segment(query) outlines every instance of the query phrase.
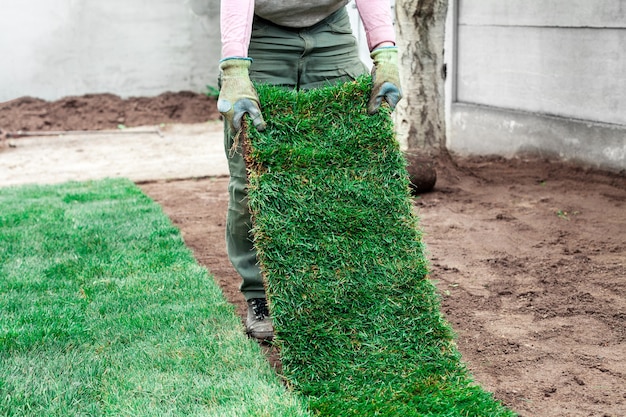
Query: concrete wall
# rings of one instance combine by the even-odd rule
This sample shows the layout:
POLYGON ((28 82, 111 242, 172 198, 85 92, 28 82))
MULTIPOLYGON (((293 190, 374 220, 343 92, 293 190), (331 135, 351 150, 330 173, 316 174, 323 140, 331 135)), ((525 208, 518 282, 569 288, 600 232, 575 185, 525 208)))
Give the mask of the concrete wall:
POLYGON ((123 96, 154 96, 166 91, 189 90, 203 92, 207 84, 216 85, 217 63, 220 55, 219 32, 219 0, 201 1, 199 9, 203 16, 192 13, 193 0, 2 0, 0 12, 2 16, 2 35, 0 39, 0 55, 4 63, 0 66, 0 102, 23 96, 30 96, 51 100, 70 95, 80 95, 88 93, 111 93, 123 96))
POLYGON ((603 168, 626 169, 626 32, 626 3, 622 0, 534 0, 517 1, 485 0, 479 1, 457 0, 452 2, 451 60, 454 68, 450 93, 449 148, 464 153, 494 153, 508 156, 531 150, 603 168))

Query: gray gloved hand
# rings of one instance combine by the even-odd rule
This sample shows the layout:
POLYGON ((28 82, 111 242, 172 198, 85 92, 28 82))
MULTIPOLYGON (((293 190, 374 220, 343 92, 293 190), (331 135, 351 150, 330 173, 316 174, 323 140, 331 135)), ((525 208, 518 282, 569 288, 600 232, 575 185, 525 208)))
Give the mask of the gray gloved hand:
POLYGON ((368 104, 368 114, 375 114, 384 100, 390 107, 392 111, 403 96, 400 85, 397 54, 399 50, 394 46, 386 46, 375 49, 370 55, 374 63, 372 70, 372 75, 373 85, 368 104))
POLYGON ((257 130, 262 131, 266 128, 266 124, 261 114, 259 100, 255 89, 249 77, 249 68, 252 60, 248 58, 226 58, 220 61, 220 72, 221 86, 217 104, 218 110, 235 130, 241 129, 241 123, 243 116, 247 113, 252 118, 253 124, 257 130))

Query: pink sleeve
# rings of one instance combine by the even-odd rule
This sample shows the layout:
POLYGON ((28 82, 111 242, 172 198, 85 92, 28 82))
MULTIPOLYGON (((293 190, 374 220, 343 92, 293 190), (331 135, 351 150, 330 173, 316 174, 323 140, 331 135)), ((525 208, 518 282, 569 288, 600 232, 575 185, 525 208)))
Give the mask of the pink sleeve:
POLYGON ((386 41, 395 43, 395 30, 393 25, 393 21, 391 13, 391 5, 389 0, 356 0, 358 10, 365 29, 367 41, 370 51, 374 49, 379 44, 386 41))
POLYGON ((222 58, 231 57, 247 57, 250 40, 254 10, 254 0, 222 0, 220 7, 220 24, 222 48, 222 58))

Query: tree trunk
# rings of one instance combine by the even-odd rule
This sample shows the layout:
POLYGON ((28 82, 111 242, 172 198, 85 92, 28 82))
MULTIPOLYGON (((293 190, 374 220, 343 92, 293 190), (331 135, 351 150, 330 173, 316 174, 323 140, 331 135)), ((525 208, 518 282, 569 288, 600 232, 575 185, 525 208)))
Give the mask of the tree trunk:
POLYGON ((398 140, 407 144, 409 151, 434 157, 446 150, 445 102, 444 97, 445 77, 444 54, 445 24, 449 0, 396 0, 395 12, 396 16, 396 29, 398 37, 400 75, 402 83, 403 97, 396 110, 396 121, 398 140))
POLYGON ((408 164, 408 171, 413 193, 417 194, 430 191, 434 188, 437 178, 436 163, 438 159, 450 160, 446 145, 445 104, 445 77, 444 54, 445 24, 448 5, 448 0, 396 0, 395 11, 399 53, 399 67, 403 93, 403 97, 396 109, 395 123, 398 140, 407 144, 406 156, 408 164))

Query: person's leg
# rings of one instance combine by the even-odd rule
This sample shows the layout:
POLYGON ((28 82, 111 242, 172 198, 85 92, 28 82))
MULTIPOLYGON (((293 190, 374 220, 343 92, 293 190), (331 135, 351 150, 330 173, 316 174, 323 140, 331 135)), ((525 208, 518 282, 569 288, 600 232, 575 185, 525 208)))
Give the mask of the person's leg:
MULTIPOLYGON (((225 150, 228 160, 230 176, 229 189, 229 203, 226 228, 226 240, 229 259, 242 278, 240 289, 247 301, 265 297, 264 283, 253 244, 251 232, 252 223, 248 205, 247 188, 247 173, 240 143, 235 144, 234 133, 225 122, 225 150)), ((301 53, 301 41, 296 32, 283 30, 259 20, 255 21, 249 55, 254 59, 249 77, 255 82, 261 82, 294 88, 297 82, 297 73, 294 65, 301 53), (263 64, 270 62, 269 67, 263 64)))
POLYGON ((247 176, 245 162, 242 156, 241 145, 234 146, 234 135, 230 126, 225 122, 224 132, 225 142, 225 151, 227 156, 230 175, 228 190, 229 194, 229 201, 226 225, 226 236, 227 252, 230 260, 236 270, 242 278, 240 289, 247 301, 253 298, 265 298, 264 286, 250 232, 252 225, 248 208, 247 185, 247 176))
MULTIPOLYGON (((242 278, 240 289, 248 304, 246 328, 249 335, 260 340, 271 340, 273 336, 273 328, 266 302, 264 282, 253 243, 251 216, 249 210, 247 192, 247 173, 241 145, 235 139, 235 132, 225 123, 224 136, 225 140, 224 144, 229 166, 230 177, 229 186, 229 202, 226 227, 226 240, 229 259, 242 278)), ((254 60, 250 72, 251 79, 255 82, 261 82, 295 88, 297 81, 297 69, 294 65, 301 53, 302 41, 295 32, 281 29, 258 19, 253 27, 252 38, 249 54, 254 60), (267 66, 262 64, 270 62, 267 66)))
POLYGON ((317 25, 302 31, 300 35, 305 41, 308 47, 302 57, 300 67, 299 89, 306 89, 317 88, 326 85, 350 81, 368 72, 366 67, 359 58, 358 44, 353 34, 348 14, 345 8, 342 8, 317 25))
POLYGON ((230 178, 228 189, 229 193, 229 201, 226 225, 226 242, 229 259, 242 278, 240 289, 246 300, 248 307, 246 322, 246 331, 250 336, 262 341, 273 339, 273 326, 266 303, 264 283, 257 259, 257 255, 253 245, 251 233, 251 218, 248 207, 246 166, 242 155, 240 143, 235 145, 235 137, 230 126, 225 121, 225 148, 229 166, 230 178))
POLYGON ((250 69, 250 77, 253 82, 285 87, 290 89, 297 88, 299 80, 299 65, 305 46, 305 41, 300 36, 298 30, 277 26, 268 21, 255 17, 249 48, 249 57, 253 59, 250 69))
POLYGON ((289 88, 310 89, 340 82, 353 80, 368 71, 359 57, 357 41, 353 34, 348 14, 344 7, 321 22, 309 28, 299 29, 282 28, 261 19, 256 19, 248 54, 253 60, 250 70, 250 78, 256 82, 282 86, 289 88))
MULTIPOLYGON (((255 82, 294 88, 308 89, 343 81, 349 81, 364 73, 366 69, 359 59, 356 41, 352 34, 349 19, 344 8, 324 21, 310 28, 298 30, 279 27, 261 19, 255 19, 249 51, 249 55, 253 60, 250 70, 250 77, 255 82)), ((225 126, 225 148, 228 159, 230 172, 229 195, 229 205, 227 218, 226 237, 229 258, 242 278, 241 290, 249 306, 247 325, 249 334, 260 339, 271 339, 271 322, 265 320, 268 313, 264 302, 265 294, 263 278, 259 266, 250 231, 252 225, 247 196, 247 178, 245 162, 242 156, 241 144, 234 145, 234 135, 229 126, 225 126)))

